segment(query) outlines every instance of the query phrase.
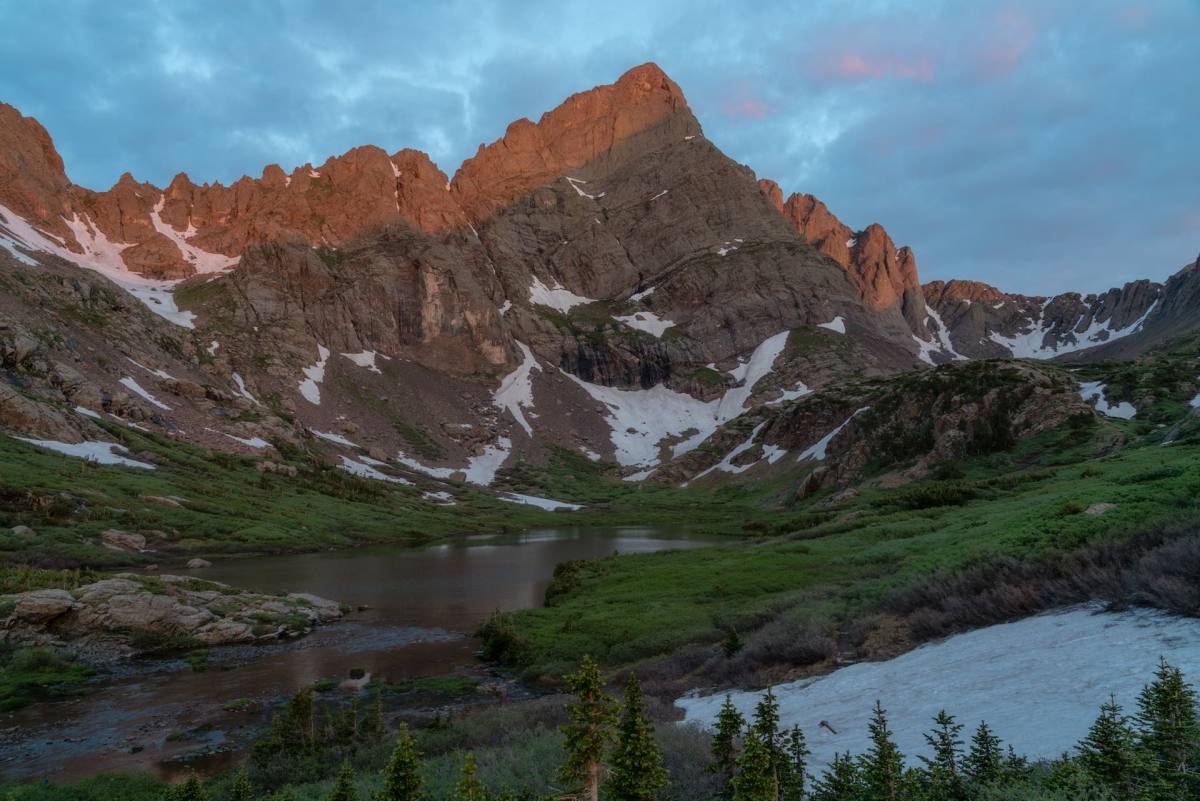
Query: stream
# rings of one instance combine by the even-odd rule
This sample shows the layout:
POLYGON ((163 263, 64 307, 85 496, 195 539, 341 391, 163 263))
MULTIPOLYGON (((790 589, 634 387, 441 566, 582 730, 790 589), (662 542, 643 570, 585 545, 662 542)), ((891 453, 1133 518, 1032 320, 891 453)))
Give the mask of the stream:
POLYGON ((539 606, 556 564, 567 560, 700 547, 715 542, 683 530, 591 527, 533 530, 513 535, 467 537, 420 549, 387 547, 233 560, 195 571, 171 570, 238 587, 271 592, 307 592, 337 600, 356 610, 343 621, 288 644, 212 649, 209 669, 195 672, 181 662, 132 663, 84 697, 38 704, 0 716, 0 780, 44 778, 67 781, 110 771, 150 771, 168 778, 188 769, 188 764, 217 768, 230 761, 265 719, 264 707, 325 677, 344 680, 354 667, 391 682, 463 671, 486 676, 476 654, 480 643, 470 635, 491 613, 539 606), (186 756, 199 750, 211 753, 202 763, 185 763, 186 756), (184 741, 171 733, 200 729, 184 741))

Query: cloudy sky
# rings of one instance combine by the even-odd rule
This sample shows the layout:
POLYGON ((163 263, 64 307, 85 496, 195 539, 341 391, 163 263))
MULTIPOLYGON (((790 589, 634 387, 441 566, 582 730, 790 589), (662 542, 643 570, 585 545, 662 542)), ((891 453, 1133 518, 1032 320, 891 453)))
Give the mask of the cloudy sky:
POLYGON ((275 161, 288 169, 366 143, 426 150, 449 173, 518 116, 536 117, 572 92, 610 82, 632 65, 655 60, 681 85, 709 138, 731 156, 791 191, 813 192, 853 228, 877 221, 917 252, 922 279, 972 277, 1025 293, 1099 290, 1139 277, 1164 278, 1200 253, 1200 0, 833 0, 798 3, 611 0, 604 2, 217 2, 36 2, 0 0, 0 97, 48 126, 76 183, 105 189, 125 170, 163 186, 179 170, 199 181, 229 181, 275 161))

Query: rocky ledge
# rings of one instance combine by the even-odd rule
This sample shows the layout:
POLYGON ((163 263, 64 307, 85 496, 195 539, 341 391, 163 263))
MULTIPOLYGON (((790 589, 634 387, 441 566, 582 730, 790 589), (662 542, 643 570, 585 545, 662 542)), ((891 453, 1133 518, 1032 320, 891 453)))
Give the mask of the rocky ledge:
POLYGON ((167 574, 152 577, 123 573, 69 590, 60 588, 37 589, 13 595, 0 595, 0 640, 15 644, 65 647, 80 654, 107 654, 110 658, 169 649, 268 642, 303 635, 316 626, 338 620, 343 614, 338 602, 307 594, 272 595, 248 592, 221 583, 167 574))

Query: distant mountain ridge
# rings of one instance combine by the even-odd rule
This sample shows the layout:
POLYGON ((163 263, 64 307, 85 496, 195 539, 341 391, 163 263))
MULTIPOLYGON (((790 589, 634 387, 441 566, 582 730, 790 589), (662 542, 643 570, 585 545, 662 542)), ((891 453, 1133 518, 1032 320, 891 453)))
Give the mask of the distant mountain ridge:
POLYGON ((731 160, 706 138, 679 87, 655 65, 646 63, 607 85, 574 95, 535 122, 520 119, 448 177, 424 153, 364 146, 287 174, 275 164, 229 185, 195 184, 182 172, 164 189, 126 176, 101 193, 72 184, 45 128, 10 106, 0 105, 0 276, 8 290, 1 301, 0 352, 4 355, 0 428, 45 439, 75 442, 101 437, 92 415, 148 427, 215 448, 270 455, 270 440, 313 444, 332 451, 345 470, 460 478, 487 485, 506 464, 546 458, 556 448, 615 462, 636 480, 706 445, 720 428, 764 404, 775 406, 843 381, 891 376, 929 365, 987 357, 1081 358, 1090 352, 1127 353, 1196 327, 1199 270, 1189 267, 1164 285, 1142 280, 1097 296, 1023 297, 972 282, 920 283, 914 250, 896 246, 880 224, 853 231, 812 195, 791 194, 731 160))

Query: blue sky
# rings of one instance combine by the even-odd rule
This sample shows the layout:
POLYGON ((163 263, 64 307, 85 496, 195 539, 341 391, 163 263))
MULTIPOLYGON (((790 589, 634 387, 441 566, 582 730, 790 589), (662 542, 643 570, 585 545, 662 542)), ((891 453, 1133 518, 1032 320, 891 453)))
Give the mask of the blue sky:
POLYGON ((969 277, 1021 292, 1096 291, 1140 277, 1162 278, 1195 259, 1200 245, 1200 4, 1194 0, 1016 0, 769 2, 436 2, 36 2, 0 0, 0 98, 47 125, 76 183, 106 189, 125 171, 163 186, 179 170, 199 181, 229 181, 274 162, 289 168, 364 144, 425 149, 447 173, 520 116, 535 118, 573 92, 611 81, 632 65, 655 60, 681 85, 708 136, 729 155, 791 191, 813 192, 853 228, 877 221, 916 251, 922 279, 969 277))

